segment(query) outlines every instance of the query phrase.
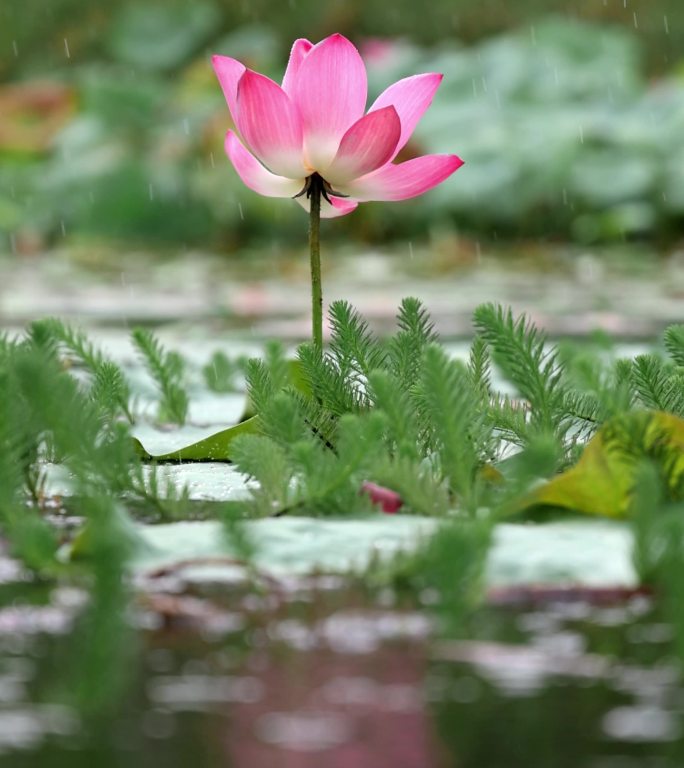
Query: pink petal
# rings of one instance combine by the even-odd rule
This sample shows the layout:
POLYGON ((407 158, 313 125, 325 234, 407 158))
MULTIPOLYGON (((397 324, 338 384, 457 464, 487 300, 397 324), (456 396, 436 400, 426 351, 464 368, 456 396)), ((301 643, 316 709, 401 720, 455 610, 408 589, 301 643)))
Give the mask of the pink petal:
POLYGON ((288 64, 282 82, 282 88, 288 95, 292 96, 295 78, 303 60, 308 52, 313 48, 313 44, 307 39, 301 38, 295 41, 292 48, 288 64))
POLYGON ((383 512, 389 514, 394 514, 403 506, 403 500, 399 494, 387 488, 368 481, 362 483, 361 491, 369 496, 373 504, 380 506, 383 512))
POLYGON ((287 178, 273 174, 264 167, 242 144, 233 131, 229 131, 226 136, 225 145, 225 150, 239 176, 245 185, 257 193, 269 197, 292 197, 300 192, 304 186, 305 178, 295 179, 287 178))
POLYGON ((391 160, 395 153, 395 148, 401 134, 402 129, 397 112, 392 105, 370 113, 362 117, 344 134, 335 158, 325 173, 325 179, 333 185, 345 183, 360 176, 365 175, 379 168, 391 160))
POLYGON ((267 77, 247 69, 239 81, 237 94, 239 131, 249 147, 260 160, 275 174, 299 179, 306 174, 302 162, 302 126, 296 108, 281 87, 267 77))
POLYGON ((237 117, 238 113, 237 102, 237 97, 238 83, 245 71, 245 66, 233 58, 219 55, 212 56, 212 64, 224 94, 234 125, 237 125, 237 117))
POLYGON ((426 73, 405 78, 388 87, 376 100, 369 110, 371 112, 390 105, 394 106, 399 116, 401 124, 401 136, 391 160, 406 145, 418 122, 431 103, 435 93, 444 76, 436 73, 426 73))
MULTIPOLYGON (((343 216, 348 214, 355 210, 358 206, 358 202, 345 198, 336 197, 331 195, 330 198, 331 203, 328 203, 323 197, 321 200, 321 218, 333 218, 343 216)), ((295 199, 308 213, 310 209, 310 200, 304 195, 295 199)))
POLYGON ((311 167, 317 170, 324 170, 334 158, 343 135, 364 113, 367 95, 367 78, 364 64, 359 53, 352 43, 341 35, 335 34, 318 43, 306 56, 300 65, 294 85, 293 97, 302 118, 304 129, 305 152, 311 167))
POLYGON ((338 191, 348 194, 361 202, 368 201, 395 201, 407 199, 420 195, 442 182, 463 165, 463 161, 455 155, 426 155, 398 164, 390 163, 370 174, 339 187, 338 191))

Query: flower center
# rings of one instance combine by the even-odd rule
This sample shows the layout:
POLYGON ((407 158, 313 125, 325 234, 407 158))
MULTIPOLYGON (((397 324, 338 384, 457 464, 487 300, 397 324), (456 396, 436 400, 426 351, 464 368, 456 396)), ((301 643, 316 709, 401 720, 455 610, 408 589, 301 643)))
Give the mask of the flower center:
POLYGON ((332 204, 329 195, 333 195, 337 197, 348 197, 348 195, 343 194, 334 190, 330 184, 316 171, 306 178, 304 186, 300 192, 293 196, 293 200, 306 194, 308 200, 317 190, 323 198, 330 204, 332 204))

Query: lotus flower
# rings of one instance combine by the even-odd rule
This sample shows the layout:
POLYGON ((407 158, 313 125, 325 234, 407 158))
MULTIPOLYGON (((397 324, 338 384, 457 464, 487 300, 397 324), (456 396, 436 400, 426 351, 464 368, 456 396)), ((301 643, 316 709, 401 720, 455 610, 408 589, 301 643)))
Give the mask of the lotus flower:
POLYGON ((310 206, 310 187, 314 179, 321 185, 321 217, 333 217, 348 214, 361 202, 403 200, 420 195, 443 181, 463 164, 456 155, 427 155, 399 163, 393 162, 400 150, 405 146, 421 116, 429 106, 443 76, 435 73, 419 74, 398 81, 383 92, 366 113, 367 81, 365 66, 359 53, 352 43, 340 34, 335 34, 314 45, 304 38, 295 41, 281 86, 227 56, 213 56, 213 65, 224 93, 236 130, 227 132, 225 150, 241 180, 256 193, 272 197, 295 198, 307 211, 310 206))

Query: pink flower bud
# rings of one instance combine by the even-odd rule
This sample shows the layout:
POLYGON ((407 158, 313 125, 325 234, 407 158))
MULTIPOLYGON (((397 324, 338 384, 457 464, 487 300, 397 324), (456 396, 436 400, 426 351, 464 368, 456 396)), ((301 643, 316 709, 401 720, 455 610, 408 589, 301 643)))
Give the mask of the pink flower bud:
POLYGON ((400 495, 394 491, 369 481, 364 481, 361 487, 361 492, 367 494, 375 505, 381 506, 383 512, 389 514, 394 514, 402 507, 403 501, 400 495))

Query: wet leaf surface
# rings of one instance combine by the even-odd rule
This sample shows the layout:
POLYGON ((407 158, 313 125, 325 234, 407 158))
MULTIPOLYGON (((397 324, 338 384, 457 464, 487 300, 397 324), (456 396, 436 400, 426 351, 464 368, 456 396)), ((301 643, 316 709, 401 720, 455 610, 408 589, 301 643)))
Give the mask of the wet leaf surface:
POLYGON ((209 462, 230 461, 232 457, 231 444, 234 439, 241 435, 257 433, 258 429, 257 417, 252 417, 246 421, 212 434, 196 442, 176 448, 168 452, 151 454, 142 444, 139 440, 136 440, 136 451, 141 458, 161 462, 173 461, 178 462, 196 461, 203 462, 209 462))

